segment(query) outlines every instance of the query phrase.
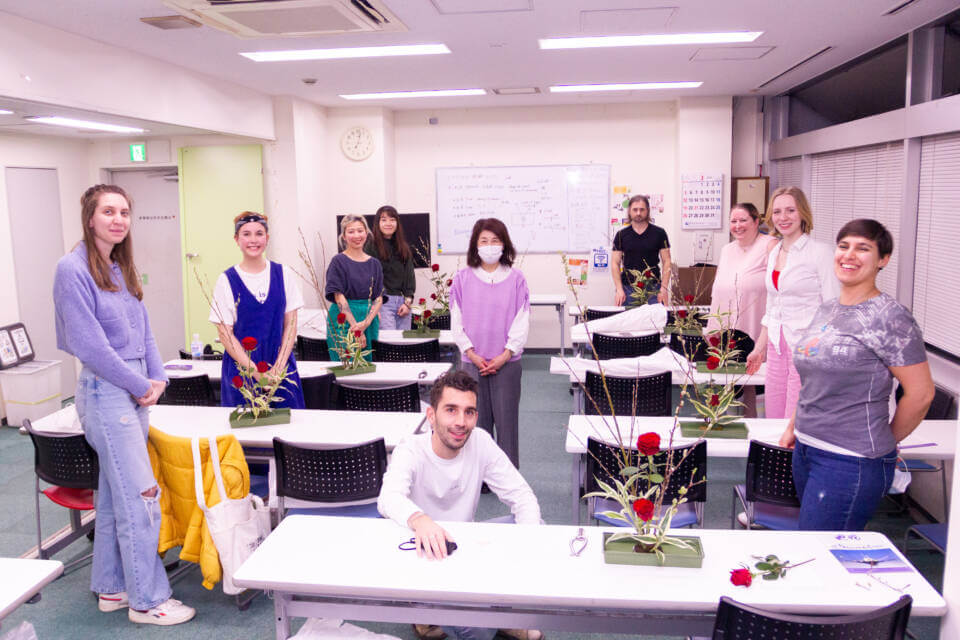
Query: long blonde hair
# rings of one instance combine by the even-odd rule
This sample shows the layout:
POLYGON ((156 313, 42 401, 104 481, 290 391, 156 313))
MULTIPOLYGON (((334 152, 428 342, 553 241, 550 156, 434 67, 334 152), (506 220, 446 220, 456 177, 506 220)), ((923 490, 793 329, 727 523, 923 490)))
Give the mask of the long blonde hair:
MULTIPOLYGON (((87 251, 88 267, 95 284, 103 291, 120 291, 119 287, 113 281, 110 264, 104 258, 96 247, 94 234, 90 223, 99 203, 101 195, 108 193, 118 194, 126 200, 128 207, 132 213, 132 200, 122 188, 116 185, 98 184, 87 189, 81 197, 81 218, 84 244, 87 251)), ((115 244, 110 254, 110 259, 118 264, 129 292, 141 301, 143 294, 139 276, 133 260, 132 236, 129 231, 120 243, 115 244)))
POLYGON ((776 189, 771 196, 768 203, 764 218, 764 222, 770 229, 772 234, 776 237, 781 237, 772 221, 773 209, 773 204, 776 198, 782 195, 788 195, 794 198, 798 212, 801 218, 801 231, 808 234, 812 232, 813 228, 813 217, 811 208, 807 199, 804 193, 800 188, 793 186, 784 186, 776 189))

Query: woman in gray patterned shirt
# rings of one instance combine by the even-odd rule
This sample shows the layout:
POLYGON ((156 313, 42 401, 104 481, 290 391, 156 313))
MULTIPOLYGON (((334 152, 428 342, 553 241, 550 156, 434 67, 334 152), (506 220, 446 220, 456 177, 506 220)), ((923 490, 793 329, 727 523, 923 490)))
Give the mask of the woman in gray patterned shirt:
POLYGON ((794 448, 793 475, 801 505, 799 528, 809 530, 862 530, 892 483, 898 442, 911 433, 923 418, 935 393, 921 332, 909 311, 875 285, 878 272, 890 261, 894 239, 883 225, 871 219, 858 219, 845 224, 838 233, 833 267, 842 287, 838 298, 824 302, 794 348, 793 358, 802 382, 797 409, 779 443, 794 448), (888 409, 894 378, 898 379, 905 392, 891 421, 888 409))

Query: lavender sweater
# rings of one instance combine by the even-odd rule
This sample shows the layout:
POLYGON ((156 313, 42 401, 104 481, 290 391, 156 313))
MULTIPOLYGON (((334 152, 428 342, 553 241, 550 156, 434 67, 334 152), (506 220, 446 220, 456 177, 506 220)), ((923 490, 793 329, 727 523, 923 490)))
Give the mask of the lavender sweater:
MULTIPOLYGON (((506 344, 511 325, 519 310, 529 310, 529 292, 525 278, 519 270, 513 269, 503 281, 493 284, 481 281, 469 267, 455 274, 450 291, 451 299, 461 311, 464 331, 472 343, 475 352, 486 360, 502 354, 506 344)), ((522 356, 518 353, 512 357, 511 362, 517 360, 522 356)), ((463 362, 469 361, 466 354, 461 355, 463 362)))
POLYGON ((75 356, 96 375, 140 398, 150 390, 150 379, 166 381, 167 377, 151 331, 145 305, 128 292, 118 264, 112 266, 113 280, 121 290, 112 292, 99 289, 90 274, 85 246, 81 242, 73 251, 60 259, 57 265, 54 283, 54 295, 57 342, 58 348, 75 356), (147 378, 129 368, 124 360, 146 359, 147 378))

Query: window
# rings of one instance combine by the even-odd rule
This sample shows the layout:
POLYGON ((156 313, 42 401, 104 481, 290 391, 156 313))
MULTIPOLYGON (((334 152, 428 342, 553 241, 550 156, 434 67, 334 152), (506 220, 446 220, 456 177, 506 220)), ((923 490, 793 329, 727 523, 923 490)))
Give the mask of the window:
POLYGON ((925 342, 960 358, 960 333, 956 327, 960 317, 960 279, 956 275, 957 254, 960 247, 960 218, 957 214, 957 204, 960 200, 960 132, 923 138, 921 155, 916 260, 913 313, 923 332, 925 342))
POLYGON ((776 160, 776 170, 777 180, 774 189, 785 186, 791 186, 802 187, 802 156, 776 160))

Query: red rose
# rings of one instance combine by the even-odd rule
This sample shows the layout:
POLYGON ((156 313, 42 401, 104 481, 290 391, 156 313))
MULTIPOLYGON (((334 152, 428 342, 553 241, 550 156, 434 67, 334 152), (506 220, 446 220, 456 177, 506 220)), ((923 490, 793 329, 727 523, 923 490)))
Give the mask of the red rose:
POLYGON ((238 375, 233 377, 231 381, 234 387, 238 389, 239 389, 243 386, 243 382, 242 378, 238 375))
POLYGON ((430 294, 431 299, 436 300, 437 298, 436 294, 435 293, 431 293, 433 294, 430 294))
POLYGON ((253 351, 257 346, 258 343, 255 337, 246 336, 241 341, 242 347, 247 351, 253 351))
POLYGON ((687 311, 682 309, 677 311, 677 313, 678 317, 682 319, 687 317, 687 311))
POLYGON ((654 277, 652 270, 647 270, 643 273, 643 277, 649 279, 654 277))
POLYGON ((713 370, 718 368, 720 361, 716 356, 711 356, 707 358, 706 365, 709 370, 713 370))
POLYGON ((446 282, 446 286, 451 286, 453 282, 452 279, 448 279, 446 282))
POLYGON ((689 303, 693 303, 694 299, 693 295, 688 294, 684 296, 684 301, 689 304, 689 303))
POLYGON ((633 501, 633 509, 639 518, 644 521, 649 521, 654 516, 654 504, 650 500, 643 498, 633 501))
POLYGON ((426 302, 425 298, 420 298, 419 300, 419 304, 422 305, 424 305, 426 302))
POLYGON ((338 324, 344 324, 346 320, 346 315, 343 313, 339 313, 336 319, 338 324))
POLYGON ((744 567, 740 569, 731 570, 731 575, 730 580, 733 585, 747 587, 751 586, 753 577, 750 571, 744 567))
POLYGON ((711 346, 716 347, 720 346, 720 340, 719 336, 715 335, 711 335, 709 338, 709 342, 711 346))
POLYGON ((261 373, 265 373, 270 369, 270 365, 264 361, 260 361, 256 363, 257 372, 261 373))
POLYGON ((659 452, 660 448, 660 436, 654 432, 650 432, 639 435, 637 442, 637 448, 642 455, 653 455, 659 452))
POLYGON ((432 313, 431 310, 426 310, 423 312, 423 316, 425 319, 431 317, 432 313))
POLYGON ((728 348, 731 349, 735 349, 736 347, 736 341, 735 339, 731 339, 728 344, 728 348))
POLYGON ((432 263, 431 268, 433 272, 438 272, 439 270, 439 265, 437 264, 433 264, 432 263))
POLYGON ((718 406, 719 404, 719 395, 717 394, 712 394, 712 395, 709 401, 709 405, 712 406, 718 406))
POLYGON ((354 331, 354 336, 358 338, 362 335, 362 331, 358 329, 357 329, 355 330, 354 331))

